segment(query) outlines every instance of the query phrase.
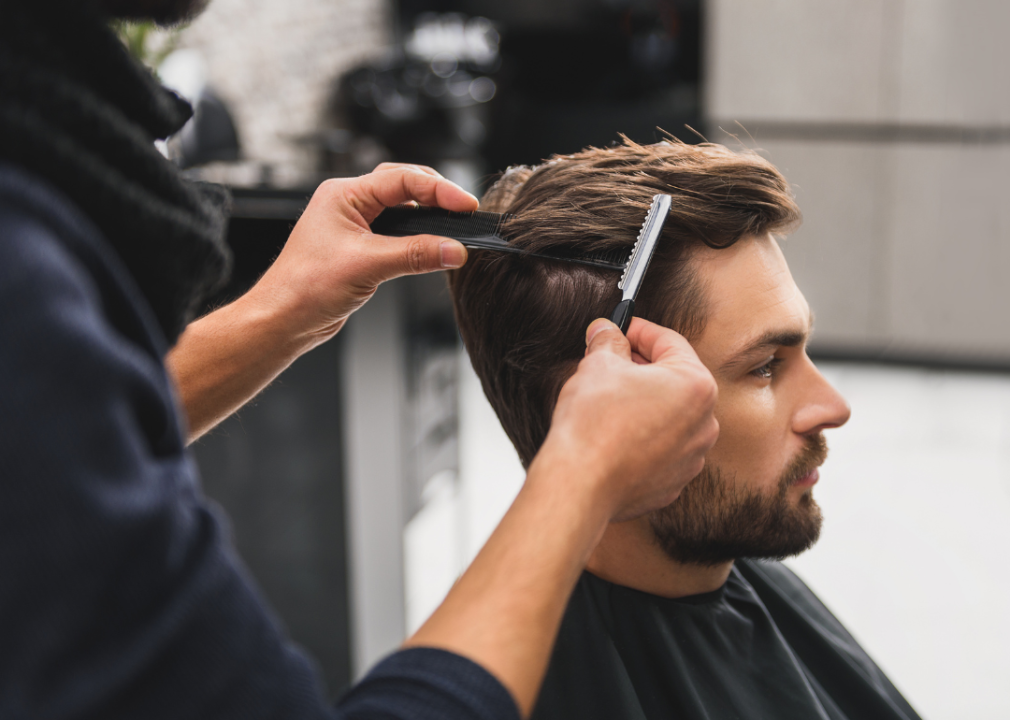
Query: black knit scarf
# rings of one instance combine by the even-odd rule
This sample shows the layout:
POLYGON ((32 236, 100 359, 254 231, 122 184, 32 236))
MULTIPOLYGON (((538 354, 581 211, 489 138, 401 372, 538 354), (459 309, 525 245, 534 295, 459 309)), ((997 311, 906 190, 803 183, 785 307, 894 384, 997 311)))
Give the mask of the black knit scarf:
POLYGON ((36 174, 63 192, 98 226, 130 271, 150 303, 170 345, 174 343, 201 303, 226 277, 231 261, 224 241, 226 193, 222 188, 188 182, 152 143, 173 134, 192 115, 190 105, 160 86, 149 72, 133 60, 88 0, 0 0, 0 158, 36 174))

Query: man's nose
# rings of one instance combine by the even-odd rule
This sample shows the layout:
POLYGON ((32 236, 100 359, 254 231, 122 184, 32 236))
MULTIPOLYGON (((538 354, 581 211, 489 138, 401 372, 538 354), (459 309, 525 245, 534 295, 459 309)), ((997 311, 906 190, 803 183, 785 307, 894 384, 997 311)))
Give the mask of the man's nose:
POLYGON ((794 417, 794 431, 804 435, 816 433, 823 430, 842 426, 850 419, 851 409, 844 397, 828 382, 808 357, 807 382, 801 403, 794 417))

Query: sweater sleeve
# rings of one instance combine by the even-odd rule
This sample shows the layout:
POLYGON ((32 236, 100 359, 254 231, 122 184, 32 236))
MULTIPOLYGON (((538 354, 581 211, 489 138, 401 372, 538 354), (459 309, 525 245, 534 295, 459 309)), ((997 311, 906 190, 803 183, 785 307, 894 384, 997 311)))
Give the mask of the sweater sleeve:
POLYGON ((0 171, 0 718, 25 718, 192 718, 466 718, 494 720, 518 715, 507 691, 482 668, 460 657, 434 650, 401 652, 384 661, 336 710, 324 702, 312 663, 288 641, 232 549, 221 522, 200 494, 197 470, 186 450, 175 399, 162 359, 164 344, 131 278, 91 226, 55 194, 31 190, 29 182, 0 171))
POLYGON ((200 495, 196 468, 185 449, 174 397, 160 354, 162 341, 130 277, 88 224, 70 222, 52 196, 16 198, 0 196, 0 578, 0 718, 199 718, 326 717, 312 664, 288 643, 232 551, 219 520, 200 495))
POLYGON ((348 692, 339 706, 341 720, 370 720, 379 718, 393 720, 444 720, 449 718, 463 720, 520 720, 519 709, 511 695, 498 680, 480 665, 448 651, 429 648, 410 648, 393 654, 381 662, 359 683, 348 692))

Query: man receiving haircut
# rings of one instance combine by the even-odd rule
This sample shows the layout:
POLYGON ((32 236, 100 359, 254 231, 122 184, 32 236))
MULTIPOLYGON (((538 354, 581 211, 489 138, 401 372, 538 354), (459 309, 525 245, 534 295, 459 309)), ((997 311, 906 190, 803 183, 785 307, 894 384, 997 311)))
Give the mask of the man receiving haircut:
MULTIPOLYGON (((671 194, 672 209, 635 307, 638 316, 684 334, 717 381, 720 434, 701 472, 671 505, 634 521, 610 524, 593 554, 569 604, 533 717, 594 719, 907 719, 919 716, 818 598, 779 561, 808 549, 818 539, 822 515, 812 493, 828 450, 822 432, 846 423, 850 409, 805 354, 813 320, 807 302, 795 284, 774 235, 797 226, 801 217, 785 178, 762 157, 712 144, 690 146, 672 140, 645 147, 626 140, 621 146, 555 157, 541 166, 510 168, 486 194, 480 209, 518 215, 508 229, 514 245, 534 251, 559 250, 595 253, 631 248, 654 193, 671 194)), ((451 273, 450 283, 462 337, 485 392, 525 466, 532 460, 547 433, 558 392, 584 355, 584 329, 594 318, 607 317, 620 299, 616 272, 561 262, 475 251, 466 266, 451 273)))

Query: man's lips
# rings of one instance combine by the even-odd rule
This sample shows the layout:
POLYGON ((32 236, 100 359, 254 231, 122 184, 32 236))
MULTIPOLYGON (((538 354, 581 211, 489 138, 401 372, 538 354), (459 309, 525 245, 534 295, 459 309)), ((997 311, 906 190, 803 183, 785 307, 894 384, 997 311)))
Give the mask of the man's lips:
POLYGON ((817 483, 819 479, 819 468, 815 468, 794 482, 794 485, 804 487, 811 487, 817 483))

